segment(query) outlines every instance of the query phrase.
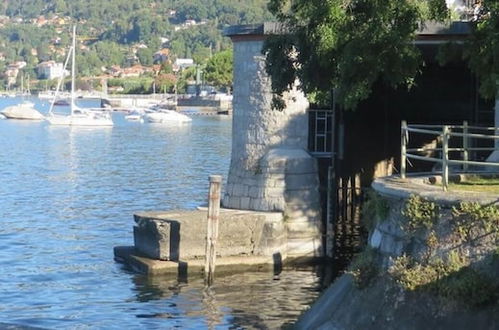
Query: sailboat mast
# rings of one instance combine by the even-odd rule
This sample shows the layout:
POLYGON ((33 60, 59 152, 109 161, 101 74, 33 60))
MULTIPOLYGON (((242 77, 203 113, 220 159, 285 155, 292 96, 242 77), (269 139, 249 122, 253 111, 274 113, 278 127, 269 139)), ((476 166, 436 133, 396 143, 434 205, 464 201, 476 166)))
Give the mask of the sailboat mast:
POLYGON ((75 59, 76 39, 76 24, 73 28, 72 49, 72 57, 71 78, 71 114, 73 114, 75 106, 74 102, 75 98, 74 92, 75 90, 75 59))

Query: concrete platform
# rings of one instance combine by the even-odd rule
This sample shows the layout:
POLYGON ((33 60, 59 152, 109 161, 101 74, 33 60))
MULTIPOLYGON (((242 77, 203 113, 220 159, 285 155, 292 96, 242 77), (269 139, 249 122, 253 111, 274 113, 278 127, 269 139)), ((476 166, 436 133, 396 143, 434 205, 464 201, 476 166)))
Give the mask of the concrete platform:
MULTIPOLYGON (((201 208, 197 210, 183 211, 163 211, 143 212, 134 215, 135 222, 134 231, 134 246, 128 247, 115 247, 114 251, 115 259, 128 265, 135 271, 151 275, 156 274, 201 275, 204 271, 207 222, 207 208, 201 208)), ((271 270, 279 269, 287 258, 288 243, 287 232, 284 216, 281 212, 262 212, 239 210, 221 209, 219 219, 219 233, 217 245, 216 273, 271 270)))
MULTIPOLYGON (((497 195, 490 193, 482 192, 460 191, 451 191, 443 192, 442 187, 430 183, 441 181, 440 176, 430 173, 416 176, 412 176, 402 179, 397 175, 378 178, 372 183, 373 189, 384 196, 397 199, 406 199, 413 195, 417 195, 438 203, 443 206, 452 206, 456 205, 460 202, 476 202, 483 205, 490 205, 499 204, 499 199, 497 195)), ((457 174, 452 177, 458 177, 457 174)), ((452 180, 451 176, 449 179, 452 180)))
MULTIPOLYGON (((149 275, 168 275, 184 277, 185 276, 203 276, 204 270, 204 259, 195 259, 183 261, 165 261, 152 259, 144 256, 132 246, 120 246, 114 248, 114 256, 116 261, 124 264, 130 267, 133 271, 149 275)), ((282 263, 279 256, 272 257, 254 256, 245 256, 243 257, 224 257, 216 259, 216 274, 227 274, 240 272, 257 271, 277 271, 281 269, 282 263)))

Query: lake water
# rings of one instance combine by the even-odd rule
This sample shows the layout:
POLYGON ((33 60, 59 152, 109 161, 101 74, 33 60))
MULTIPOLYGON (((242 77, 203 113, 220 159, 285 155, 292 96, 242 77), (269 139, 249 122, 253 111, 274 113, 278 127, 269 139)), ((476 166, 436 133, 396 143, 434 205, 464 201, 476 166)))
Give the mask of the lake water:
MULTIPOLYGON (((214 286, 207 288, 201 279, 184 280, 170 277, 149 277, 131 272, 113 260, 113 246, 133 245, 133 213, 138 211, 168 209, 191 209, 206 201, 209 174, 227 174, 230 159, 231 119, 196 116, 191 124, 176 127, 126 122, 122 114, 114 113, 115 127, 108 128, 52 127, 43 122, 0 120, 0 323, 47 328, 157 329, 182 328, 277 328, 292 321, 316 299, 323 287, 323 277, 320 269, 286 270, 277 275, 270 273, 249 273, 216 278, 214 286)), ((10 98, 0 99, 0 109, 21 100, 10 98)), ((41 112, 47 113, 48 104, 33 98, 41 112)), ((84 105, 95 106, 97 102, 83 101, 84 105)))

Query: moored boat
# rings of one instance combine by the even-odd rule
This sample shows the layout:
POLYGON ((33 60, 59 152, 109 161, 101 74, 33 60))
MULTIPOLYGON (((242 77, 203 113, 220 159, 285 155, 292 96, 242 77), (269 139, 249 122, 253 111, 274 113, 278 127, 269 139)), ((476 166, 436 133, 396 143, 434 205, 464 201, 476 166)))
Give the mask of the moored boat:
POLYGON ((59 81, 55 96, 50 108, 48 116, 46 118, 50 125, 79 126, 113 126, 113 122, 110 113, 107 111, 96 111, 89 109, 78 108, 75 103, 75 69, 76 65, 75 63, 76 55, 75 57, 76 45, 76 26, 73 27, 72 45, 68 54, 64 67, 65 69, 70 57, 72 61, 71 66, 71 94, 69 106, 70 106, 70 114, 57 114, 52 111, 55 104, 59 89, 63 79, 59 81))
POLYGON ((0 113, 8 119, 34 120, 42 120, 45 118, 39 111, 34 108, 34 103, 26 101, 20 104, 7 107, 0 113))
POLYGON ((177 124, 188 123, 193 120, 189 117, 176 111, 170 110, 161 110, 159 111, 151 112, 144 115, 145 120, 150 123, 172 123, 177 124))

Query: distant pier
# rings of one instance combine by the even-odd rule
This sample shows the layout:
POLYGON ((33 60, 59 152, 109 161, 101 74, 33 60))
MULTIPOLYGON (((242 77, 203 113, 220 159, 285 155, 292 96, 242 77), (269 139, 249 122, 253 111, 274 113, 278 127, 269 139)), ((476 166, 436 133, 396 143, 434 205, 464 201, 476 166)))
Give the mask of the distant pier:
POLYGON ((231 113, 232 109, 232 102, 231 97, 215 95, 203 96, 180 95, 176 96, 172 94, 127 94, 125 95, 109 95, 102 97, 101 102, 102 106, 108 105, 114 108, 123 109, 138 107, 149 107, 162 102, 171 102, 180 109, 186 109, 199 108, 203 110, 198 113, 201 114, 210 115, 214 112, 222 112, 231 113))

